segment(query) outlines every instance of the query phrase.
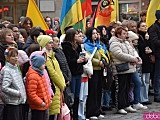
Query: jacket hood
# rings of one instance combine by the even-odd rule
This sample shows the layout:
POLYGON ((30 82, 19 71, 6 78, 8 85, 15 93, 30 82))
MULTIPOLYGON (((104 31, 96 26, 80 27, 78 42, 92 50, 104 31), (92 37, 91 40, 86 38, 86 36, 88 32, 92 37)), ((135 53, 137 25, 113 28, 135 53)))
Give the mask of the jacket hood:
POLYGON ((45 59, 42 55, 36 55, 32 56, 30 60, 32 65, 32 69, 34 66, 35 68, 39 68, 44 64, 46 60, 45 59))
MULTIPOLYGON (((29 58, 30 59, 29 62, 32 67, 31 58, 35 55, 39 55, 43 56, 42 55, 47 53, 43 51, 42 51, 36 51, 32 53, 29 58)), ((46 56, 47 56, 47 55, 46 54, 46 56)))
POLYGON ((109 44, 111 44, 113 42, 123 42, 123 40, 115 36, 112 36, 110 40, 109 39, 109 44))
POLYGON ((29 59, 26 53, 27 52, 25 52, 22 50, 18 50, 18 61, 19 65, 23 65, 25 63, 29 61, 29 59))

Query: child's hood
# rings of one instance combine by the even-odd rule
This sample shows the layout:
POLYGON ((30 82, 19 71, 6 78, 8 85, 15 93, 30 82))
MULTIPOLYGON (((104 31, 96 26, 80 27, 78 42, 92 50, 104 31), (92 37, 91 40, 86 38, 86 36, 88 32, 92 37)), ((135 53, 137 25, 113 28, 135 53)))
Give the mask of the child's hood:
POLYGON ((18 61, 19 65, 23 65, 25 63, 29 61, 29 59, 26 53, 22 50, 18 50, 18 61))
POLYGON ((30 65, 32 65, 31 60, 31 58, 35 55, 42 55, 47 53, 43 51, 36 51, 32 53, 29 58, 30 60, 29 61, 30 65))

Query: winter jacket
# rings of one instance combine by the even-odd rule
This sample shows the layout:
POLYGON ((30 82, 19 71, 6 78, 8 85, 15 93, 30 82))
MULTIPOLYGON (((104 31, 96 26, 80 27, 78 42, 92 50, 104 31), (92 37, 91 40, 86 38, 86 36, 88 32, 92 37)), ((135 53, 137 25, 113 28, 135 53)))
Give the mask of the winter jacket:
POLYGON ((55 49, 53 48, 54 53, 55 51, 55 56, 58 62, 62 72, 65 79, 66 84, 68 81, 71 81, 71 72, 68 65, 66 58, 62 50, 60 49, 55 49))
POLYGON ((26 75, 26 88, 28 100, 29 105, 31 109, 40 110, 45 110, 49 108, 51 99, 52 99, 48 91, 47 85, 44 75, 42 76, 36 71, 31 67, 29 67, 29 69, 26 75), (42 104, 43 101, 46 105, 43 107, 41 106, 42 104))
MULTIPOLYGON (((44 76, 46 80, 47 83, 47 87, 49 92, 52 97, 54 96, 54 95, 53 91, 51 87, 51 83, 48 73, 46 69, 44 69, 44 76)), ((35 55, 38 55, 36 54, 41 55, 42 55, 46 52, 42 51, 36 51, 34 52, 30 55, 30 59, 35 55)), ((31 62, 30 60, 30 64, 31 65, 32 65, 31 62)))
POLYGON ((20 70, 17 65, 13 65, 7 62, 6 61, 6 65, 3 67, 1 73, 2 71, 2 77, 3 75, 2 81, 3 79, 2 84, 2 91, 4 92, 5 96, 5 100, 4 100, 6 104, 10 104, 15 105, 24 104, 26 101, 26 92, 22 77, 22 75, 20 71, 20 70), (20 98, 19 95, 19 94, 21 94, 20 98))
POLYGON ((5 60, 4 52, 8 46, 7 44, 0 42, 0 60, 2 67, 5 65, 5 62, 6 58, 5 60))
POLYGON ((54 52, 51 54, 47 54, 47 58, 46 65, 50 78, 54 84, 56 88, 56 92, 53 99, 52 98, 52 103, 49 109, 50 116, 51 115, 52 115, 60 113, 60 90, 64 90, 64 89, 66 85, 65 86, 65 81, 62 73, 59 66, 58 62, 55 57, 55 53, 54 52))
POLYGON ((141 58, 143 62, 142 63, 142 73, 150 73, 151 72, 153 68, 152 69, 152 65, 150 61, 150 60, 149 56, 150 58, 150 54, 146 54, 145 51, 146 47, 150 47, 151 49, 149 42, 149 40, 146 40, 145 37, 146 32, 138 31, 138 32, 140 36, 138 40, 138 47, 139 55, 141 58))
POLYGON ((75 75, 81 75, 83 72, 83 65, 86 63, 77 63, 77 60, 79 57, 80 52, 82 52, 81 46, 77 46, 79 47, 75 50, 73 49, 71 43, 69 42, 63 42, 62 45, 63 51, 65 55, 70 69, 72 76, 75 75))
POLYGON ((96 46, 97 48, 97 49, 91 61, 92 61, 93 70, 101 70, 102 69, 100 65, 99 66, 102 56, 99 50, 103 50, 101 48, 103 47, 98 43, 101 43, 97 40, 94 45, 91 41, 90 43, 90 40, 87 40, 84 44, 84 49, 85 49, 87 53, 91 55, 95 49, 96 46))
POLYGON ((122 39, 115 37, 117 36, 112 36, 114 37, 111 37, 110 42, 110 49, 109 49, 112 61, 113 75, 118 74, 132 73, 136 71, 136 65, 132 65, 129 63, 137 61, 136 60, 135 51, 127 41, 123 41, 122 39), (116 65, 120 64, 125 63, 128 62, 129 68, 129 70, 122 72, 117 72, 115 64, 116 65))
POLYGON ((30 36, 24 45, 23 48, 23 50, 27 53, 28 53, 28 49, 30 45, 35 43, 35 42, 30 36))
POLYGON ((152 49, 156 59, 159 60, 160 60, 160 23, 158 21, 154 21, 156 22, 148 29, 148 33, 151 41, 151 47, 152 45, 151 49, 152 49))
MULTIPOLYGON (((4 54, 4 52, 8 46, 8 45, 1 42, 0 43, 0 57, 1 69, 5 64, 5 59, 6 61, 4 54)), ((0 104, 3 104, 3 102, 1 98, 2 95, 3 97, 2 88, 0 88, 0 104)), ((2 87, 2 79, 0 77, 0 84, 2 87)))

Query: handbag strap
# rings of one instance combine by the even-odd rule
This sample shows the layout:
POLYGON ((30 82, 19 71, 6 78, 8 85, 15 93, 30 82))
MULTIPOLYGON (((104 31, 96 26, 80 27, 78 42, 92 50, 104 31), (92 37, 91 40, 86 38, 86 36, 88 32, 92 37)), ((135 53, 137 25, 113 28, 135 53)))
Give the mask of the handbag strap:
POLYGON ((60 95, 61 93, 60 98, 60 105, 63 106, 64 102, 65 104, 64 99, 64 94, 61 90, 60 95))
POLYGON ((93 52, 92 53, 90 57, 90 59, 91 61, 93 57, 97 50, 97 47, 95 47, 93 52))

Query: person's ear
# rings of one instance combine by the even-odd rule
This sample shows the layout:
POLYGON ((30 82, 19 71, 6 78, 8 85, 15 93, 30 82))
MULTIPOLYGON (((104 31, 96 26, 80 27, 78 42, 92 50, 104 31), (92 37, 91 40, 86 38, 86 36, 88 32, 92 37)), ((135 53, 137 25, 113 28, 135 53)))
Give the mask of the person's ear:
POLYGON ((37 44, 37 38, 38 37, 34 36, 34 40, 37 44))
POLYGON ((5 57, 7 61, 9 61, 9 57, 7 56, 5 57))

